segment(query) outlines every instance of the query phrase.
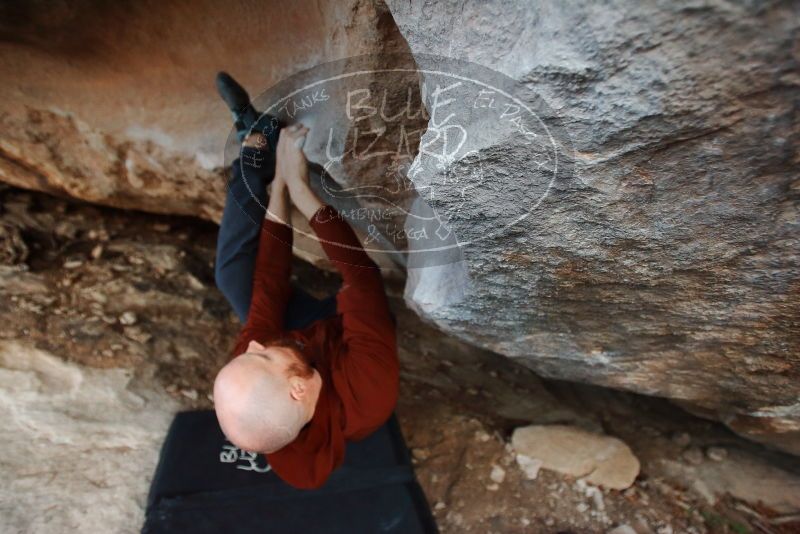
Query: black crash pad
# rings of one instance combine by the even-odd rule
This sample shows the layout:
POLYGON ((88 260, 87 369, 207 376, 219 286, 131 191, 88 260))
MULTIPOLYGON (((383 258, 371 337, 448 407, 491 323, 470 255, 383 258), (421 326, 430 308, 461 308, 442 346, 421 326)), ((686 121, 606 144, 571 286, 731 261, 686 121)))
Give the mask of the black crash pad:
POLYGON ((425 534, 438 532, 424 495, 414 475, 409 454, 395 415, 374 433, 360 441, 347 443, 344 464, 334 471, 322 487, 314 490, 302 490, 291 487, 270 470, 265 457, 237 449, 224 437, 213 410, 178 412, 167 434, 149 493, 143 534, 180 533, 192 534, 311 533, 382 533, 425 534))

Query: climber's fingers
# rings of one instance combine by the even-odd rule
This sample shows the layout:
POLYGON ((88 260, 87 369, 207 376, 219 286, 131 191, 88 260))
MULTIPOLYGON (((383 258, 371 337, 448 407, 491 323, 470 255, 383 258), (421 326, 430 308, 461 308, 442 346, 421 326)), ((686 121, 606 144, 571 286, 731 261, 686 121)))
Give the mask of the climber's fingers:
MULTIPOLYGON (((302 149, 305 141, 305 137, 309 129, 298 122, 281 130, 281 134, 285 133, 286 137, 290 140, 292 145, 298 149, 302 149)), ((281 135, 281 139, 284 139, 283 135, 281 135)))

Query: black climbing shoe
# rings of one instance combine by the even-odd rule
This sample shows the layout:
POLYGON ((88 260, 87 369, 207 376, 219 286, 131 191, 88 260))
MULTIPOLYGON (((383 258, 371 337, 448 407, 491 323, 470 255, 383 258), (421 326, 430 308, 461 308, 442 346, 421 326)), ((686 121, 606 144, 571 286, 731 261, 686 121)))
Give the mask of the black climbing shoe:
POLYGON ((216 75, 216 83, 219 94, 228 106, 231 111, 238 114, 242 113, 251 105, 249 96, 245 89, 226 72, 222 71, 216 75))
POLYGON ((225 72, 219 72, 216 77, 216 84, 218 92, 232 113, 238 138, 240 142, 243 140, 259 119, 259 115, 251 103, 249 95, 241 85, 225 72))
POLYGON ((246 90, 228 73, 221 71, 216 75, 216 85, 220 95, 233 114, 237 137, 240 143, 252 131, 257 131, 262 133, 267 137, 270 149, 275 150, 277 146, 278 133, 282 125, 277 118, 267 114, 260 114, 254 107, 246 90))

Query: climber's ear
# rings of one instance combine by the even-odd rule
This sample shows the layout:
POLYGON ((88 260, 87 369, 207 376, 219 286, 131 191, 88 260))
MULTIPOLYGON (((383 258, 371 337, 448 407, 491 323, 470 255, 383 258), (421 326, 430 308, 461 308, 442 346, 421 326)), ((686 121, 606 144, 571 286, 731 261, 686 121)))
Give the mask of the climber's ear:
POLYGON ((254 340, 253 340, 249 342, 247 347, 246 352, 250 352, 254 350, 258 351, 262 351, 266 349, 266 347, 254 340))

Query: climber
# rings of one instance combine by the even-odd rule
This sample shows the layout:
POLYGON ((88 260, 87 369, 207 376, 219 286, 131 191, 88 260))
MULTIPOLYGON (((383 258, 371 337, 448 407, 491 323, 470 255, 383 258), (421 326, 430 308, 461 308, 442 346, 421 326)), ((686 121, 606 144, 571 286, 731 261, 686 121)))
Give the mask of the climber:
POLYGON ((379 268, 366 254, 349 224, 329 205, 322 202, 310 187, 307 161, 301 146, 309 129, 300 124, 284 127, 274 116, 258 115, 242 87, 224 72, 216 77, 219 91, 233 113, 237 137, 242 143, 241 157, 234 162, 218 239, 215 273, 217 284, 243 323, 228 363, 218 372, 214 384, 214 404, 219 424, 228 440, 243 450, 264 453, 274 473, 296 488, 319 488, 344 459, 345 441, 362 439, 386 422, 394 410, 398 397, 399 377, 394 318, 390 310, 379 268), (343 283, 336 295, 320 300, 290 282, 293 236, 289 212, 293 203, 319 238, 323 250, 342 276, 343 283))

